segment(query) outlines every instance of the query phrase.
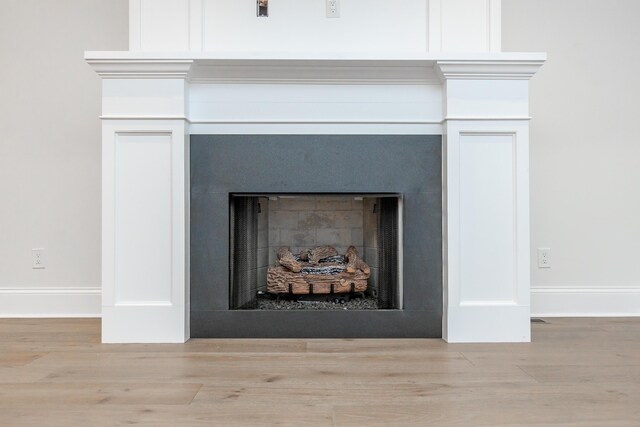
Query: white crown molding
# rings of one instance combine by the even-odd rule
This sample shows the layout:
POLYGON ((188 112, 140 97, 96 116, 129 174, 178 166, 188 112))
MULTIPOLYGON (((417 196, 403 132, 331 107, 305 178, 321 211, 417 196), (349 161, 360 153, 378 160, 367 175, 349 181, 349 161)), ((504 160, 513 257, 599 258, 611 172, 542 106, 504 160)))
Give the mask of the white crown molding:
POLYGON ((209 84, 365 84, 373 85, 390 84, 440 84, 442 79, 529 79, 545 61, 547 55, 540 53, 435 54, 396 55, 392 54, 371 56, 337 54, 309 55, 294 54, 277 56, 262 54, 202 53, 157 54, 138 52, 86 52, 85 59, 102 78, 119 78, 123 79, 140 78, 168 78, 185 79, 192 83, 209 84))
POLYGON ((87 58, 87 63, 92 66, 96 73, 103 79, 131 79, 135 78, 146 79, 187 79, 194 61, 190 59, 121 59, 117 58, 109 59, 93 59, 87 58))
POLYGON ((501 80, 529 80, 545 62, 545 57, 537 59, 517 60, 437 60, 434 68, 443 80, 462 79, 480 80, 484 79, 501 80))

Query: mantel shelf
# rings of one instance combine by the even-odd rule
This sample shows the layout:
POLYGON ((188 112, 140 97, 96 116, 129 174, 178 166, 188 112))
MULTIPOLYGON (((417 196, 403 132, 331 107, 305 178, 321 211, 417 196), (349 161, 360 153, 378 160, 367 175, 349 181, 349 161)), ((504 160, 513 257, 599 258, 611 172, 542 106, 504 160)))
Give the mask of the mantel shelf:
POLYGON ((311 83, 342 84, 436 84, 446 79, 529 79, 546 60, 545 53, 371 53, 303 53, 215 52, 203 53, 189 52, 165 53, 118 51, 90 51, 85 53, 85 59, 102 78, 178 78, 187 80, 192 83, 311 83))

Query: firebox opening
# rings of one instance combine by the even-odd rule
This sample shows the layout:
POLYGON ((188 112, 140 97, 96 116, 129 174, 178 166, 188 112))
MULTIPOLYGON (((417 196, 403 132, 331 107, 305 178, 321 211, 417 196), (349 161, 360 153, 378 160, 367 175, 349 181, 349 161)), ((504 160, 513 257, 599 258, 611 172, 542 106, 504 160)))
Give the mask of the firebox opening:
POLYGON ((230 257, 229 264, 230 278, 229 309, 234 310, 373 310, 402 308, 401 263, 401 243, 402 197, 397 194, 230 194, 230 257))

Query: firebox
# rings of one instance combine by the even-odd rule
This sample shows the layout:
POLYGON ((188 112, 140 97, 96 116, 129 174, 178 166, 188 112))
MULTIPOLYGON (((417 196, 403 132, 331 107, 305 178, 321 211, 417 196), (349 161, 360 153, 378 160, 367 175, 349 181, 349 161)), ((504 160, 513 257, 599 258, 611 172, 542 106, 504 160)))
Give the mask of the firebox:
POLYGON ((402 202, 401 195, 385 194, 290 194, 232 194, 230 200, 230 309, 289 310, 354 310, 401 309, 400 235, 399 224, 402 202))
POLYGON ((190 308, 192 337, 440 337, 442 332, 442 227, 441 136, 433 135, 192 135, 190 145, 191 195, 190 246, 190 308))

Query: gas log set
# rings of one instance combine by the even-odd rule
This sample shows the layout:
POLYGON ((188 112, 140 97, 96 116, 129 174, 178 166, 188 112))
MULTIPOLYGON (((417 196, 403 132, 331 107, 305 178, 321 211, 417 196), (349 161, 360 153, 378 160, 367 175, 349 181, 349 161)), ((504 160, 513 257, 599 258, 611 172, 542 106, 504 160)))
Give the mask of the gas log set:
POLYGON ((338 294, 363 294, 367 288, 367 280, 370 275, 370 268, 359 256, 355 247, 350 246, 344 255, 340 255, 333 246, 318 246, 295 255, 287 247, 283 247, 278 250, 277 255, 278 265, 269 268, 267 274, 267 293, 278 295, 324 295, 328 297, 338 294))

